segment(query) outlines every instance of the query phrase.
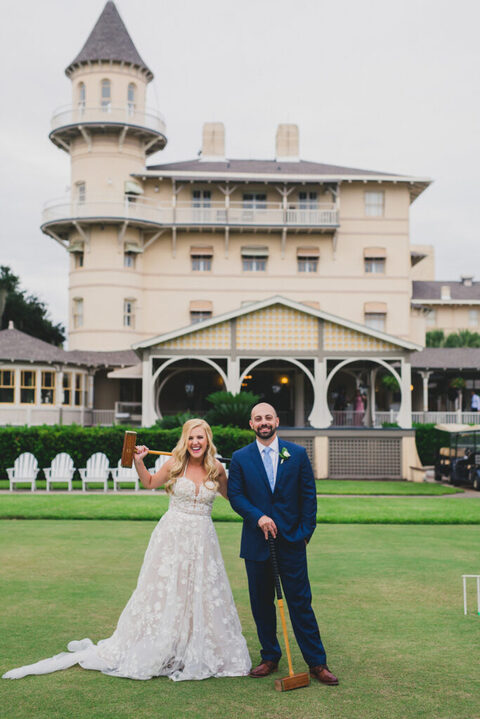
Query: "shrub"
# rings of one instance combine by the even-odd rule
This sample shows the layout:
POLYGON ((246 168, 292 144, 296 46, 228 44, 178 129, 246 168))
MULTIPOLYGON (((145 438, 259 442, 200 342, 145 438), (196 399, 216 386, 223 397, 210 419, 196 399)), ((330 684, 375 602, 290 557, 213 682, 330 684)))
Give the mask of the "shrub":
POLYGON ((188 411, 184 411, 173 415, 166 415, 161 419, 156 421, 156 425, 163 429, 170 429, 183 426, 184 423, 190 419, 194 418, 198 418, 199 414, 194 414, 188 411))
POLYGON ((437 451, 440 446, 448 446, 449 442, 449 438, 448 433, 435 429, 435 424, 420 424, 414 423, 414 427, 416 431, 416 445, 418 453, 423 465, 431 465, 435 462, 437 451))
MULTIPOLYGON (((0 476, 6 477, 6 467, 12 467, 16 458, 23 452, 30 452, 35 455, 41 468, 48 467, 57 453, 66 452, 72 456, 76 468, 85 467, 87 459, 95 452, 102 451, 108 456, 111 468, 116 466, 121 456, 125 426, 84 428, 76 425, 60 426, 42 426, 29 427, 0 427, 0 476)), ((222 456, 230 457, 233 452, 253 440, 254 436, 252 431, 235 428, 212 427, 215 445, 222 456)), ((171 451, 180 437, 181 428, 163 429, 156 426, 149 428, 138 428, 138 442, 154 449, 171 451)), ((149 463, 152 467, 156 458, 152 456, 149 463)))
POLYGON ((206 421, 212 425, 235 426, 233 427, 246 428, 248 424, 252 407, 260 400, 259 396, 251 392, 241 392, 235 395, 230 392, 218 391, 207 396, 207 400, 214 406, 209 410, 205 416, 206 421))

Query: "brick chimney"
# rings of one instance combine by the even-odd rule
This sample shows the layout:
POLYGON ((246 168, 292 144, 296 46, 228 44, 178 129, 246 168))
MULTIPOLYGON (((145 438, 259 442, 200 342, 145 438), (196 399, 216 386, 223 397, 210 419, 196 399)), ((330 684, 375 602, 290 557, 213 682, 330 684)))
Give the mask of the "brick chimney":
POLYGON ((298 162, 300 158, 299 155, 299 130, 298 125, 292 124, 279 124, 276 133, 276 158, 277 162, 298 162))
POLYGON ((202 135, 202 147, 200 159, 202 161, 215 161, 220 162, 225 161, 225 128, 223 123, 216 122, 214 123, 204 123, 202 135))

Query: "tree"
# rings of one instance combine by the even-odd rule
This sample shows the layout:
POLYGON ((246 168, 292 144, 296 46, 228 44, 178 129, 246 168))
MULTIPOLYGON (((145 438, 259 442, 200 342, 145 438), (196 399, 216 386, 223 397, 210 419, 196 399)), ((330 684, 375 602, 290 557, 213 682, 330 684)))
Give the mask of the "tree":
POLYGON ((468 330, 460 330, 457 332, 451 333, 445 337, 443 330, 433 330, 426 333, 426 347, 447 347, 451 348, 458 347, 480 347, 480 334, 476 332, 472 332, 468 330))
POLYGON ((230 392, 224 391, 217 391, 207 396, 207 401, 214 406, 209 410, 205 416, 206 421, 213 425, 233 426, 243 428, 248 427, 251 410, 256 403, 260 400, 260 396, 248 391, 242 392, 234 395, 230 392))
POLYGON ((426 347, 441 347, 444 345, 445 337, 443 330, 431 330, 426 333, 426 347))
POLYGON ((10 321, 13 321, 15 328, 28 334, 50 343, 60 346, 65 341, 65 328, 60 324, 54 325, 48 316, 48 307, 34 295, 27 295, 26 291, 20 288, 20 279, 11 270, 8 266, 0 265, 0 305, 3 294, 4 300, 3 314, 0 313, 1 322, 0 329, 6 329, 10 321))

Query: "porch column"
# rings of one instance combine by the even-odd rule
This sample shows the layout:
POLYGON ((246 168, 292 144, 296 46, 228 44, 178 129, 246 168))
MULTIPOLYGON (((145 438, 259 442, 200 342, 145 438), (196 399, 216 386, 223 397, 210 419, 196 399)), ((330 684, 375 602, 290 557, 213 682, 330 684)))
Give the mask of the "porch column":
POLYGON ((428 384, 429 378, 433 372, 429 371, 420 371, 419 374, 421 375, 423 382, 423 412, 428 412, 428 384))
POLYGON ((61 425, 63 420, 62 413, 62 407, 64 400, 63 375, 63 368, 56 371, 55 381, 56 385, 56 389, 55 393, 56 401, 55 403, 57 408, 58 424, 61 425))
POLYGON ((94 402, 94 377, 93 373, 89 373, 87 377, 87 407, 93 410, 94 402))
POLYGON ((312 427, 319 428, 326 428, 331 425, 333 418, 329 410, 327 400, 327 375, 326 360, 315 359, 314 371, 315 375, 314 396, 313 407, 308 419, 312 427))
POLYGON ((369 393, 368 412, 365 413, 364 418, 364 425, 374 427, 376 422, 376 402, 375 391, 376 377, 378 368, 374 368, 370 370, 369 393))
POLYGON ((154 424, 156 418, 154 408, 154 386, 152 381, 151 358, 147 355, 142 360, 142 426, 150 426, 154 424))
POLYGON ((397 418, 398 425, 402 428, 411 428, 412 424, 411 415, 411 366, 409 362, 402 358, 401 369, 401 403, 397 418))
POLYGON ((233 358, 229 357, 227 363, 227 380, 226 391, 236 394, 240 392, 240 364, 238 358, 233 358))
POLYGON ((305 424, 305 415, 304 392, 304 378, 303 373, 296 371, 294 379, 294 422, 296 427, 303 427, 305 424))

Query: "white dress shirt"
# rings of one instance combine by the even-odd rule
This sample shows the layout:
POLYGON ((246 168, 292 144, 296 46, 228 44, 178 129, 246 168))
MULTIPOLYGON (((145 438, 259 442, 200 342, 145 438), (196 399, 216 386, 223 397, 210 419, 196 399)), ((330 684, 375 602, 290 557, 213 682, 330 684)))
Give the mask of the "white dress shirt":
POLYGON ((274 476, 276 479, 278 466, 279 456, 279 444, 278 437, 276 437, 270 445, 265 445, 261 443, 257 438, 256 440, 257 446, 261 455, 263 462, 263 450, 268 446, 270 450, 270 457, 272 461, 274 476))

